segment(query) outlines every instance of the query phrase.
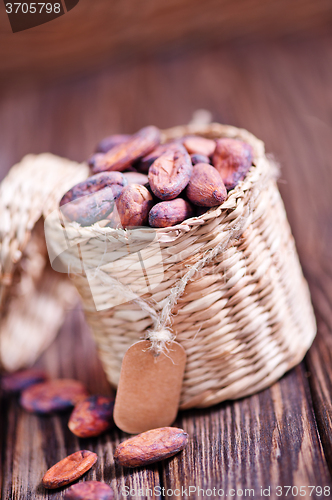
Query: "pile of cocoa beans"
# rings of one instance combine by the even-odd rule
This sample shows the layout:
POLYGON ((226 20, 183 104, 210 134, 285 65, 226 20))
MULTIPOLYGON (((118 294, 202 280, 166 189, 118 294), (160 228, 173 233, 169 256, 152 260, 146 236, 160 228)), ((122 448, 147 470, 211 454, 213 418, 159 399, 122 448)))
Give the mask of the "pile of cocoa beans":
MULTIPOLYGON (((0 380, 0 386, 5 394, 19 394, 21 406, 28 412, 43 415, 72 410, 67 426, 79 438, 91 438, 99 435, 114 428, 113 412, 114 402, 113 398, 97 395, 89 395, 87 389, 80 381, 71 379, 49 379, 46 372, 36 369, 28 369, 9 374, 3 374, 0 380)), ((185 430, 174 427, 164 427, 150 430, 125 440, 118 445, 114 454, 114 462, 119 466, 132 468, 146 466, 173 456, 182 451, 188 443, 189 437, 185 430)), ((65 457, 47 470, 42 479, 43 486, 48 489, 55 489, 69 485, 75 482, 94 466, 98 459, 97 454, 89 450, 81 449, 65 457)), ((64 500, 82 500, 86 499, 105 500, 111 500, 115 497, 112 488, 104 482, 96 481, 85 481, 74 485, 64 492, 64 500)))
POLYGON ((174 226, 189 218, 201 215, 210 208, 222 204, 227 198, 228 192, 244 179, 252 164, 253 158, 253 149, 248 143, 232 138, 222 138, 215 140, 195 135, 187 136, 161 144, 161 134, 159 129, 153 126, 147 126, 133 135, 113 135, 102 140, 98 145, 95 153, 89 160, 92 176, 70 189, 60 201, 61 210, 66 219, 77 222, 83 226, 89 226, 97 222, 105 221, 103 225, 115 228, 128 228, 148 225, 155 228, 174 226))

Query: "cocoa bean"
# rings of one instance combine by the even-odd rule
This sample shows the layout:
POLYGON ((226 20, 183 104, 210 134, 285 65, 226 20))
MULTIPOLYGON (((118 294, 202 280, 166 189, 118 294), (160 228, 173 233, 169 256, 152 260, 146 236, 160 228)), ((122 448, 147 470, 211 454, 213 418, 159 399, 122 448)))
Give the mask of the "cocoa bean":
POLYGON ((144 186, 136 184, 130 184, 124 188, 116 202, 117 211, 123 228, 138 226, 142 226, 147 224, 149 212, 153 204, 153 200, 151 195, 147 189, 144 186))
POLYGON ((135 161, 152 151, 160 142, 160 130, 153 126, 149 126, 142 129, 131 137, 124 143, 116 145, 109 151, 103 155, 101 154, 94 155, 90 160, 89 164, 91 167, 94 174, 102 171, 106 171, 116 170, 123 171, 135 161))
POLYGON ((208 156, 200 154, 192 154, 191 157, 192 164, 195 165, 198 163, 203 163, 210 164, 210 160, 208 156))
POLYGON ((106 484, 101 482, 95 481, 85 481, 71 486, 64 494, 64 500, 113 500, 114 496, 113 490, 106 484))
POLYGON ((188 442, 188 434, 181 429, 170 427, 164 427, 147 431, 123 442, 117 447, 114 456, 115 462, 119 465, 127 467, 137 467, 147 465, 170 457, 176 454, 184 448, 188 442))
POLYGON ((153 151, 139 160, 135 165, 138 171, 148 174, 149 168, 154 162, 154 161, 167 151, 177 147, 179 143, 179 141, 171 141, 171 142, 163 144, 158 145, 153 151))
POLYGON ((47 375, 44 371, 36 369, 27 369, 3 375, 1 379, 1 385, 4 391, 8 393, 15 393, 20 392, 25 389, 31 386, 41 382, 47 379, 47 375))
POLYGON ((148 177, 151 188, 156 197, 162 200, 169 200, 174 199, 182 192, 189 182, 192 172, 193 167, 191 161, 190 156, 182 145, 177 145, 177 147, 167 151, 156 160, 150 167, 148 177))
POLYGON ((118 185, 120 184, 113 184, 113 185, 109 187, 111 187, 114 198, 114 201, 116 201, 122 192, 124 188, 125 187, 118 185))
POLYGON ((23 391, 21 395, 20 402, 21 406, 26 410, 30 412, 43 413, 47 413, 66 410, 74 406, 82 399, 88 396, 88 392, 82 383, 76 380, 68 379, 57 379, 55 380, 51 380, 31 386, 23 391))
POLYGON ((97 461, 97 454, 87 450, 80 450, 68 456, 51 467, 46 473, 42 479, 42 482, 45 488, 52 489, 58 488, 69 484, 75 481, 90 469, 97 461))
POLYGON ((79 402, 75 407, 69 419, 68 426, 71 431, 77 436, 83 438, 97 436, 113 426, 114 425, 113 418, 113 414, 114 400, 110 398, 102 396, 93 395, 79 402))
POLYGON ((172 200, 158 203, 150 210, 149 217, 149 223, 151 227, 167 227, 176 225, 193 216, 194 216, 194 212, 193 208, 189 202, 180 198, 172 200))
POLYGON ((138 184, 145 185, 148 181, 148 176, 139 172, 124 172, 123 175, 129 184, 138 184))
POLYGON ((190 154, 199 154, 204 155, 208 157, 213 155, 216 147, 216 143, 214 140, 205 138, 200 136, 188 136, 183 139, 183 143, 185 147, 190 154))
POLYGON ((106 153, 115 146, 119 144, 123 144, 129 140, 131 136, 126 134, 116 134, 106 137, 99 142, 96 148, 96 153, 106 153))
POLYGON ((227 199, 227 191, 220 175, 214 167, 208 164, 200 163, 193 167, 193 172, 186 190, 186 195, 191 202, 198 206, 211 207, 219 205, 227 199))
POLYGON ((214 153, 212 162, 214 166, 218 171, 222 178, 227 190, 233 189, 238 183, 240 181, 244 179, 252 164, 253 156, 253 150, 250 145, 240 140, 229 138, 223 138, 216 141, 217 145, 214 153))
POLYGON ((65 217, 71 221, 75 221, 84 226, 89 226, 107 217, 113 210, 116 198, 119 196, 123 188, 117 184, 115 184, 91 194, 78 198, 75 200, 62 206, 61 211, 65 217))
POLYGON ((106 187, 113 185, 118 185, 123 187, 129 183, 122 173, 118 172, 103 172, 92 176, 78 184, 65 193, 60 202, 60 207, 74 200, 93 193, 98 191, 106 187))

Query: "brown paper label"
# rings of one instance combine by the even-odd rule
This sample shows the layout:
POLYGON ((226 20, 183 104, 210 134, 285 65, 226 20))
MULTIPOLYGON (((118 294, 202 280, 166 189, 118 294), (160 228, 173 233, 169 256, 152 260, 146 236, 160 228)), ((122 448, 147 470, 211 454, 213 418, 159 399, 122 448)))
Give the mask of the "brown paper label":
POLYGON ((114 421, 119 428, 128 433, 134 434, 146 431, 150 429, 172 425, 177 415, 186 359, 186 354, 182 346, 176 342, 168 343, 168 349, 165 353, 161 353, 157 356, 150 350, 151 342, 146 340, 137 342, 129 348, 124 357, 121 370, 120 379, 115 402, 114 413, 114 421))

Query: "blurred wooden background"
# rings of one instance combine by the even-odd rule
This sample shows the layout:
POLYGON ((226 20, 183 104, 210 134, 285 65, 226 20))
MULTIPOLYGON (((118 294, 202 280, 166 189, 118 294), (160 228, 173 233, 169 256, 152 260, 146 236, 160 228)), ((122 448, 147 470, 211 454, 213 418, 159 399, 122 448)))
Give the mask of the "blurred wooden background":
POLYGON ((193 46, 199 47, 215 42, 246 39, 250 37, 272 38, 278 36, 297 35, 303 33, 328 33, 332 22, 332 4, 330 0, 150 0, 80 0, 77 6, 65 15, 48 23, 26 31, 12 34, 3 1, 0 6, 0 73, 4 79, 14 75, 21 71, 47 76, 95 68, 124 57, 141 54, 152 55, 163 49, 193 46))
MULTIPOLYGON (((120 499, 123 484, 137 488, 158 485, 170 488, 192 485, 203 487, 248 488, 272 487, 271 499, 277 499, 276 486, 284 485, 313 486, 332 487, 332 271, 331 258, 332 236, 332 36, 328 33, 331 22, 331 1, 325 1, 197 1, 165 2, 114 2, 81 0, 78 6, 63 17, 39 28, 13 35, 8 31, 7 20, 1 17, 0 58, 2 73, 0 84, 0 178, 25 154, 47 151, 80 161, 90 154, 98 140, 110 133, 130 133, 151 123, 163 128, 188 122, 197 108, 210 110, 214 120, 246 128, 265 141, 267 150, 281 163, 280 187, 305 273, 309 283, 318 323, 318 335, 304 362, 272 387, 252 397, 203 410, 182 412, 177 423, 191 434, 190 445, 184 454, 159 465, 133 471, 114 468, 113 455, 116 444, 126 436, 117 430, 95 439, 78 441, 67 429, 67 416, 37 417, 23 412, 14 398, 2 398, 0 416, 0 491, 4 500, 61 499, 63 491, 48 493, 39 485, 43 472, 57 460, 81 447, 96 451, 100 458, 97 465, 85 478, 109 481, 120 499)), ((104 392, 108 389, 81 313, 71 310, 57 340, 38 362, 54 376, 70 376, 84 380, 92 392, 104 392)), ((317 490, 303 498, 322 499, 317 490)))

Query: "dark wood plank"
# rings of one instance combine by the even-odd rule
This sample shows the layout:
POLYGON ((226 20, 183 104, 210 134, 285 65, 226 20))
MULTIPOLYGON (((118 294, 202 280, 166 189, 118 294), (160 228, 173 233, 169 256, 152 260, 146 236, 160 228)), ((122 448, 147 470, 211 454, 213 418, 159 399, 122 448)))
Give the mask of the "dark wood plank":
MULTIPOLYGON (((261 498, 261 488, 266 491, 268 497, 275 499, 279 496, 286 499, 286 490, 277 487, 281 486, 304 487, 302 493, 306 490, 306 498, 310 498, 308 486, 332 486, 331 479, 327 470, 311 405, 306 378, 303 366, 299 366, 271 388, 251 397, 232 403, 225 403, 209 410, 202 410, 181 414, 177 422, 193 437, 190 446, 178 457, 165 466, 163 478, 165 489, 171 491, 191 488, 192 498, 202 498, 203 494, 198 489, 206 490, 215 488, 224 490, 218 496, 248 497, 261 498)), ((312 491, 312 498, 320 498, 316 491, 312 491)), ((176 493, 168 496, 176 499, 176 493)))
MULTIPOLYGON (((268 390, 239 402, 223 404, 209 410, 189 412, 180 415, 179 422, 194 438, 182 456, 150 470, 134 472, 114 470, 112 458, 114 447, 124 435, 116 431, 91 443, 101 458, 96 470, 89 477, 105 477, 120 495, 122 485, 147 486, 159 485, 171 488, 181 485, 251 488, 286 486, 331 485, 327 464, 331 467, 331 356, 331 271, 327 264, 332 241, 332 219, 330 195, 332 183, 332 173, 330 156, 332 93, 331 37, 301 41, 241 44, 221 48, 176 54, 115 65, 109 69, 86 78, 27 88, 3 87, 0 109, 0 130, 3 143, 1 169, 2 175, 26 153, 48 151, 79 160, 86 158, 100 138, 112 132, 132 132, 149 123, 164 127, 187 122, 196 108, 212 109, 214 120, 247 128, 263 139, 282 165, 280 186, 301 259, 308 277, 318 318, 319 334, 305 362, 268 390)), ((41 473, 39 467, 48 466, 64 452, 74 451, 79 443, 66 429, 65 417, 52 417, 45 420, 23 414, 14 401, 5 400, 1 419, 5 430, 3 458, 3 498, 34 498, 41 473), (27 460, 32 477, 27 470, 16 465, 27 460), (30 436, 36 431, 36 443, 30 436), (47 446, 52 438, 52 450, 47 446)), ((71 376, 84 380, 92 391, 107 391, 108 387, 83 326, 82 318, 71 314, 61 335, 39 362, 46 365, 52 376, 71 376)), ((47 498, 61 498, 60 492, 47 498)), ((46 498, 38 489, 39 498, 46 498)))
POLYGON ((315 308, 318 330, 318 335, 314 342, 312 347, 306 357, 306 364, 310 373, 309 381, 312 392, 313 402, 318 426, 326 457, 331 472, 332 474, 332 436, 331 432, 332 426, 332 270, 330 262, 319 262, 318 265, 313 265, 307 268, 306 271, 310 285, 313 303, 315 308))
POLYGON ((21 75, 23 70, 29 77, 38 74, 49 79, 63 73, 71 74, 89 68, 94 69, 113 61, 139 54, 154 54, 166 47, 200 46, 207 43, 254 37, 272 37, 290 35, 294 33, 314 33, 329 32, 332 16, 332 6, 328 0, 280 0, 273 2, 262 0, 205 0, 203 4, 200 0, 168 0, 167 4, 153 0, 135 3, 130 0, 121 0, 121 3, 107 0, 99 0, 98 3, 80 1, 76 7, 67 14, 47 24, 13 34, 3 5, 0 20, 0 79, 21 75))
MULTIPOLYGON (((46 470, 62 458, 80 449, 88 449, 98 454, 97 464, 84 476, 86 480, 101 480, 110 484, 119 497, 126 488, 138 492, 130 498, 149 498, 138 493, 147 487, 153 490, 160 485, 158 467, 154 466, 133 471, 123 469, 115 466, 113 456, 116 446, 125 438, 125 434, 116 429, 98 438, 79 439, 70 432, 67 426, 68 412, 61 415, 39 416, 25 412, 19 405, 17 398, 11 396, 4 401, 3 415, 4 431, 3 436, 4 442, 2 498, 10 500, 33 499, 62 499, 64 489, 47 492, 41 484, 41 479, 46 470)), ((51 377, 71 377, 83 381, 92 393, 108 395, 112 393, 99 362, 91 335, 85 324, 82 311, 77 309, 70 313, 56 341, 39 360, 38 366, 47 370, 51 377)))

